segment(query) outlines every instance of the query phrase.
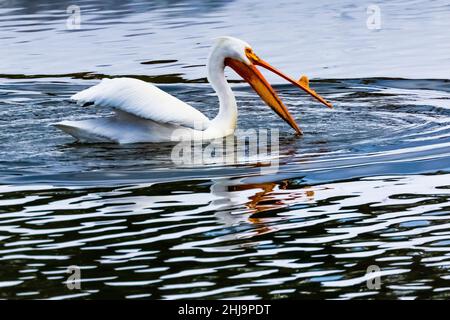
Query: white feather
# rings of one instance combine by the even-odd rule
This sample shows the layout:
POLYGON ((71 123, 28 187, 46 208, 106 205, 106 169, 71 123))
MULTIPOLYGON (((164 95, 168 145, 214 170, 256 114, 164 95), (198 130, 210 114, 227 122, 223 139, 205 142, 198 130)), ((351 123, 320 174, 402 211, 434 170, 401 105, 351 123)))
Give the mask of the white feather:
POLYGON ((160 123, 165 123, 203 130, 208 127, 210 120, 202 113, 189 105, 151 84, 137 79, 129 78, 116 78, 114 79, 104 79, 98 84, 75 94, 71 98, 79 104, 92 103, 98 106, 104 107, 108 107, 123 111, 144 119, 151 120, 160 123))
MULTIPOLYGON (((63 131, 75 137, 80 141, 85 142, 111 142, 124 144, 125 143, 154 142, 168 142, 178 138, 174 133, 178 132, 180 134, 183 127, 176 125, 165 123, 156 122, 152 120, 147 120, 122 111, 116 110, 115 115, 108 117, 97 118, 84 120, 70 121, 63 121, 53 125, 63 131)), ((191 129, 185 129, 189 135, 191 129)))

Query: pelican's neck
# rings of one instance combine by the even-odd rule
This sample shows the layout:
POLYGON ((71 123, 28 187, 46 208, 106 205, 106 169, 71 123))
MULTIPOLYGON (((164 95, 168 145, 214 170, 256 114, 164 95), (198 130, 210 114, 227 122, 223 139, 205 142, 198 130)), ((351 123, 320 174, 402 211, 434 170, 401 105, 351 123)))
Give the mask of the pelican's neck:
POLYGON ((225 73, 224 72, 225 66, 224 62, 226 57, 218 50, 214 50, 211 54, 208 61, 208 80, 217 94, 219 99, 219 111, 216 117, 211 122, 210 128, 215 130, 226 131, 228 135, 235 130, 237 119, 237 107, 235 98, 230 86, 225 77, 225 73))

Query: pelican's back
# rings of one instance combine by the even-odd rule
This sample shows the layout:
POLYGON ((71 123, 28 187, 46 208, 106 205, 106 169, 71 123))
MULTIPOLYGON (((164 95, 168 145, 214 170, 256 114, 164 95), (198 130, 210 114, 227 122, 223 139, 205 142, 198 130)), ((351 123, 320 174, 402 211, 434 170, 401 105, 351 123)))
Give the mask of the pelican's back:
POLYGON ((168 123, 203 130, 209 125, 209 120, 206 116, 196 109, 173 96, 165 92, 154 85, 137 79, 129 78, 117 78, 113 79, 104 79, 98 84, 82 91, 70 97, 82 105, 88 103, 92 103, 97 106, 114 108, 141 118, 161 123, 168 123))

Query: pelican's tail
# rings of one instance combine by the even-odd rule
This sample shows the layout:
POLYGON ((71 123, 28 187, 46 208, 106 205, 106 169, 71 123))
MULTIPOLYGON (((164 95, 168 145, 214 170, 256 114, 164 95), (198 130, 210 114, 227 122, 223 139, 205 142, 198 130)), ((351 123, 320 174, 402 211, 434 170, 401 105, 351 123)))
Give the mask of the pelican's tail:
POLYGON ((51 125, 74 137, 77 141, 84 142, 117 142, 112 139, 104 134, 102 134, 100 128, 104 125, 105 119, 88 119, 90 120, 72 121, 64 121, 57 123, 51 125))
POLYGON ((124 112, 117 110, 113 116, 98 118, 76 121, 63 121, 52 125, 71 135, 81 142, 104 142, 124 144, 130 143, 153 142, 171 142, 173 131, 181 127, 170 124, 163 124, 155 122, 151 120, 146 120, 124 112))

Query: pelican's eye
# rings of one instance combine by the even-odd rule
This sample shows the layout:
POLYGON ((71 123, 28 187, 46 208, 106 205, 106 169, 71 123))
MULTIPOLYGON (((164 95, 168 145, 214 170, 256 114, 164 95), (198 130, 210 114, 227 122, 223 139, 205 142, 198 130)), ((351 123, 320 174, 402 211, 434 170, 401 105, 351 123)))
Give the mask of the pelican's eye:
POLYGON ((258 56, 255 54, 251 48, 247 47, 245 50, 245 52, 246 56, 251 60, 249 61, 256 62, 260 60, 258 56))

